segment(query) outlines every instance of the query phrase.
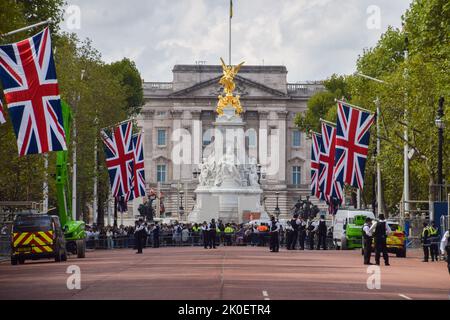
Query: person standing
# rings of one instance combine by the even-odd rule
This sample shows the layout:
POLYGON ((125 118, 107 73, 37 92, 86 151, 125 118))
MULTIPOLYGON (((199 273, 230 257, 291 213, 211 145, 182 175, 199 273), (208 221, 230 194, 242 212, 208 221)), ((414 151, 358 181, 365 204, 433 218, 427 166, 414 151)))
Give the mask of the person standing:
POLYGON ((228 246, 232 246, 232 238, 235 231, 231 224, 227 224, 224 230, 225 238, 224 245, 228 246))
POLYGON ((308 221, 307 225, 308 235, 309 248, 310 250, 314 250, 315 236, 316 223, 314 222, 312 218, 311 217, 308 221))
POLYGON ((213 220, 212 218, 211 222, 208 227, 209 235, 209 249, 216 249, 216 243, 217 229, 217 225, 214 218, 213 220))
POLYGON ((389 256, 387 251, 387 247, 386 243, 387 237, 391 232, 391 230, 385 219, 384 214, 379 214, 379 221, 373 224, 369 230, 373 235, 375 242, 375 256, 376 264, 380 266, 380 259, 382 254, 386 266, 389 266, 389 256))
POLYGON ((138 222, 135 232, 135 238, 137 242, 136 245, 137 250, 137 254, 141 254, 143 253, 144 243, 144 238, 146 238, 147 231, 143 221, 141 218, 138 222))
POLYGON ((450 230, 448 230, 444 235, 441 241, 441 245, 440 247, 442 255, 445 255, 446 252, 447 256, 447 264, 449 275, 450 273, 450 230))
POLYGON ((434 222, 429 226, 430 240, 430 252, 431 258, 434 263, 434 261, 438 262, 439 260, 439 244, 440 240, 438 228, 434 222))
POLYGON ((372 219, 367 217, 364 225, 363 228, 363 243, 364 263, 366 265, 371 265, 372 263, 370 262, 372 251, 372 247, 373 239, 372 234, 370 231, 370 229, 372 225, 372 219))
POLYGON ((294 229, 292 228, 291 221, 288 221, 285 229, 286 237, 286 248, 287 250, 291 250, 293 235, 294 229))
POLYGON ((295 214, 291 220, 290 222, 293 229, 291 244, 291 245, 289 248, 289 250, 295 250, 297 245, 298 240, 299 228, 300 221, 299 220, 299 215, 297 214, 295 214))
POLYGON ((270 224, 269 222, 270 242, 270 252, 279 252, 279 238, 280 226, 279 222, 274 219, 276 218, 272 216, 270 224))
POLYGON ((160 227, 158 223, 159 222, 156 222, 152 232, 153 238, 153 248, 159 248, 160 246, 160 227))
POLYGON ((323 250, 327 250, 327 231, 328 231, 324 215, 323 214, 320 218, 319 222, 316 227, 315 231, 318 235, 318 241, 317 250, 321 250, 320 249, 322 245, 323 250))
POLYGON ((202 224, 201 229, 203 241, 204 249, 207 249, 209 244, 209 230, 207 222, 206 221, 202 224))
POLYGON ((423 228, 421 238, 422 243, 423 247, 424 257, 423 262, 427 262, 429 261, 430 249, 431 245, 430 232, 430 227, 429 229, 428 223, 424 222, 423 224, 423 228))
POLYGON ((299 228, 299 240, 300 250, 305 250, 305 246, 306 234, 307 224, 304 218, 302 216, 299 221, 300 221, 299 228))

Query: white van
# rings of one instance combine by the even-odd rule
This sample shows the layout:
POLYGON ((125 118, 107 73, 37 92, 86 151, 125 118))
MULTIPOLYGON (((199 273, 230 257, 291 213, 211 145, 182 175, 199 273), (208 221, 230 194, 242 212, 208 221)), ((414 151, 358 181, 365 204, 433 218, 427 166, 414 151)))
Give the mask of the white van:
POLYGON ((346 235, 346 231, 345 229, 348 224, 352 224, 354 216, 360 216, 362 215, 375 220, 375 216, 374 216, 373 212, 365 210, 358 210, 340 209, 334 218, 333 225, 333 238, 336 248, 343 249, 345 250, 349 247, 346 235))

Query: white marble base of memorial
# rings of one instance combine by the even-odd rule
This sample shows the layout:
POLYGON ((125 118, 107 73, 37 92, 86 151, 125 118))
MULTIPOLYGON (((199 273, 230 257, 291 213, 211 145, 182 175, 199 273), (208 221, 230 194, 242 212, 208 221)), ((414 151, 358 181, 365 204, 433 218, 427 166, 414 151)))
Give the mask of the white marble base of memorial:
POLYGON ((239 224, 244 222, 244 213, 248 212, 255 213, 261 213, 261 219, 267 219, 269 218, 262 205, 261 204, 261 198, 263 191, 258 189, 250 188, 226 189, 228 188, 200 188, 195 191, 197 198, 197 203, 195 208, 188 218, 188 222, 197 223, 210 222, 212 219, 221 220, 225 223, 229 223, 234 222, 239 224))

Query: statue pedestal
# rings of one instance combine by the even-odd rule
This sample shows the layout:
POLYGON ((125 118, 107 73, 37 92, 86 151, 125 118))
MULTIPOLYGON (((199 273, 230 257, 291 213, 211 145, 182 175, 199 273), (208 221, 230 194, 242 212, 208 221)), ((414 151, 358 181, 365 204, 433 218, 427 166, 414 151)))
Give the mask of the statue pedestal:
POLYGON ((245 157, 245 139, 244 130, 245 124, 240 116, 235 114, 235 109, 231 107, 226 107, 223 115, 219 116, 214 124, 216 133, 214 145, 210 146, 208 157, 201 166, 200 184, 196 191, 196 206, 188 218, 188 222, 199 223, 208 222, 212 219, 221 220, 225 223, 233 222, 238 223, 244 223, 244 213, 261 213, 261 219, 269 219, 261 203, 263 191, 258 183, 256 160, 251 160, 245 157), (234 143, 237 138, 237 144, 234 143))

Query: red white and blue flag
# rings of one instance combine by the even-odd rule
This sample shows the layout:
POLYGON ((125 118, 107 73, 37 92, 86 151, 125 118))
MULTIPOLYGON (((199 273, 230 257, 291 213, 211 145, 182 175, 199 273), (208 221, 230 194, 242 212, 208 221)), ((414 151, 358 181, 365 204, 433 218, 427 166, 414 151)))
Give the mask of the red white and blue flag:
POLYGON ((333 198, 337 199, 341 203, 343 199, 343 191, 342 184, 336 181, 334 171, 334 163, 336 147, 336 129, 333 125, 323 122, 322 123, 322 145, 320 155, 319 183, 322 196, 322 200, 326 200, 329 204, 333 198))
POLYGON ((112 193, 114 197, 127 197, 132 189, 132 183, 134 159, 134 150, 132 140, 132 122, 126 122, 117 127, 110 133, 102 132, 102 136, 105 148, 106 162, 109 173, 112 193))
POLYGON ((311 194, 319 199, 321 198, 321 193, 319 183, 320 158, 320 150, 322 146, 322 137, 320 134, 313 132, 312 135, 312 139, 311 162, 311 194))
POLYGON ((33 154, 46 153, 50 151, 63 151, 67 150, 59 90, 52 50, 50 32, 48 28, 30 38, 13 44, 0 46, 0 78, 2 82, 10 116, 17 139, 19 156, 33 154))
POLYGON ((364 186, 364 178, 366 162, 369 149, 370 135, 370 129, 374 122, 374 115, 368 112, 349 106, 342 102, 338 102, 338 116, 336 141, 335 170, 336 180, 343 184, 345 183, 362 190, 364 186))
POLYGON ((146 195, 145 167, 143 143, 142 134, 133 135, 132 139, 134 154, 134 160, 132 168, 132 182, 131 189, 127 195, 127 201, 130 201, 146 195))
POLYGON ((3 104, 1 98, 0 99, 0 124, 2 124, 6 123, 6 121, 3 108, 3 104))

